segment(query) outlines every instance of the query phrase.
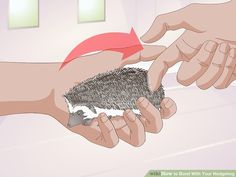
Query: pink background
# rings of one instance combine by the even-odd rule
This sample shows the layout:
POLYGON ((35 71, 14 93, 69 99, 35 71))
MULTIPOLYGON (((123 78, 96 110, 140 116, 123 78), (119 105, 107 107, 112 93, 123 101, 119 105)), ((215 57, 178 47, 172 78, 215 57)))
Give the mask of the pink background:
MULTIPOLYGON (((175 100, 178 106, 178 112, 170 120, 165 120, 163 130, 158 134, 147 134, 146 143, 141 147, 135 148, 121 141, 114 149, 107 149, 91 143, 82 137, 70 132, 52 118, 48 116, 32 114, 4 116, 0 117, 0 177, 6 177, 62 177, 66 176, 73 177, 92 177, 129 176, 142 177, 151 169, 236 169, 236 131, 235 127, 236 101, 235 97, 236 89, 233 83, 228 89, 222 90, 210 89, 206 91, 199 90, 193 85, 186 88, 179 85, 175 80, 175 76, 178 66, 174 66, 165 77, 164 83, 167 96, 175 100)), ((148 1, 142 0, 107 0, 107 22, 83 24, 76 24, 76 0, 67 1, 63 0, 59 1, 53 0, 49 1, 40 0, 40 28, 8 30, 7 26, 8 0, 0 0, 0 61, 62 61, 71 48, 86 38, 92 35, 109 31, 121 31, 128 32, 132 25, 140 37, 149 27, 156 15, 178 9, 192 2, 208 2, 206 1, 168 0, 152 0, 148 1)), ((179 30, 175 32, 169 32, 158 44, 170 45, 184 30, 179 30)), ((151 63, 139 63, 138 67, 148 68, 151 63)), ((224 2, 222 1, 208 1, 209 2, 224 2)))

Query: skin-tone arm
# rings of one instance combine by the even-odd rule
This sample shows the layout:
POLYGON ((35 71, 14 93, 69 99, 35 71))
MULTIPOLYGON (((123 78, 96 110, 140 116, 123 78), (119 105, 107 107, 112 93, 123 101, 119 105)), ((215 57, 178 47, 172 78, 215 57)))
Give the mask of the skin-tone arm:
POLYGON ((171 117, 176 111, 176 104, 170 98, 166 98, 162 101, 160 110, 158 110, 145 98, 138 99, 136 104, 142 115, 140 119, 136 118, 135 114, 130 110, 125 110, 123 116, 117 116, 109 120, 106 114, 102 113, 96 118, 92 122, 89 126, 79 125, 71 128, 67 126, 69 115, 67 105, 62 95, 76 84, 96 75, 117 68, 121 68, 127 64, 131 64, 143 61, 148 61, 156 59, 166 48, 162 46, 144 46, 143 50, 124 60, 122 58, 122 54, 117 52, 106 51, 95 54, 82 57, 74 60, 60 71, 59 70, 61 63, 6 63, 4 62, 0 63, 0 76, 1 82, 0 105, 0 115, 6 115, 22 113, 32 113, 47 114, 54 118, 64 126, 73 132, 79 134, 92 142, 109 148, 113 147, 118 143, 120 139, 134 146, 140 146, 145 142, 146 132, 157 133, 162 129, 163 124, 162 119, 171 117))
POLYGON ((0 79, 1 83, 0 106, 0 115, 6 115, 24 113, 40 113, 47 114, 49 113, 46 108, 47 106, 45 102, 46 98, 50 93, 54 83, 55 83, 55 76, 57 72, 58 68, 58 63, 26 63, 4 62, 0 62, 0 79))
POLYGON ((220 4, 192 4, 182 9, 169 13, 161 15, 157 17, 148 31, 141 39, 148 44, 156 41, 163 37, 167 31, 180 29, 183 28, 187 30, 154 61, 148 72, 149 84, 150 90, 156 90, 160 85, 161 81, 168 69, 177 63, 183 61, 177 75, 177 79, 180 84, 187 86, 195 82, 198 87, 202 89, 206 89, 212 86, 218 89, 222 89, 228 87, 232 81, 236 80, 236 24, 234 21, 236 14, 236 0, 232 0, 228 2, 220 4))

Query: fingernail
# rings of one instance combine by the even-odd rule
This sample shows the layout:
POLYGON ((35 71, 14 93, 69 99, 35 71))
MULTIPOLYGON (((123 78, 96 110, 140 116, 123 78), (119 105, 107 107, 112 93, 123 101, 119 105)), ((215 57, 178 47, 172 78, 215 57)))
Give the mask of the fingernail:
POLYGON ((143 102, 145 98, 144 97, 140 97, 137 101, 138 105, 139 104, 143 102))
POLYGON ((168 109, 172 107, 173 106, 171 102, 168 100, 167 101, 165 104, 165 107, 168 109))
POLYGON ((138 104, 142 107, 140 108, 147 108, 149 103, 147 99, 143 97, 141 97, 137 100, 138 104))
POLYGON ((161 101, 161 105, 165 107, 166 107, 166 103, 167 104, 169 100, 165 98, 161 101))
POLYGON ((108 119, 105 113, 101 113, 99 116, 102 122, 105 123, 108 119))
POLYGON ((213 41, 208 41, 208 42, 204 49, 209 52, 214 52, 215 51, 217 47, 217 43, 213 41))
POLYGON ((230 57, 235 58, 236 56, 236 49, 234 48, 232 48, 229 53, 230 57))
POLYGON ((229 45, 226 43, 221 43, 219 49, 219 51, 225 54, 226 53, 229 51, 229 45))
POLYGON ((129 120, 130 121, 132 122, 135 121, 136 117, 134 113, 129 109, 128 108, 125 112, 125 113, 129 120))

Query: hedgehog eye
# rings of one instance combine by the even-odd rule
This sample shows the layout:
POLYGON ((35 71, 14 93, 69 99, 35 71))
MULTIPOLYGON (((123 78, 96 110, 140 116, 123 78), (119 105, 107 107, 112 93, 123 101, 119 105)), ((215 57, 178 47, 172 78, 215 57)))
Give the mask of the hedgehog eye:
POLYGON ((83 118, 88 117, 83 113, 86 113, 82 110, 79 110, 75 113, 77 113, 77 115, 83 118))

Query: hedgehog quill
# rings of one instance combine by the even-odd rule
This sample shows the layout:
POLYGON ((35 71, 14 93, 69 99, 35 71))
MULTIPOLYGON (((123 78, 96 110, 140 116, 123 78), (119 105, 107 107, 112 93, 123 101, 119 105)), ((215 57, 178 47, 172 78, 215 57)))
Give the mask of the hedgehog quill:
POLYGON ((137 108, 135 104, 137 99, 141 97, 146 97, 156 108, 160 109, 160 104, 164 97, 165 96, 162 84, 157 91, 151 92, 148 87, 147 78, 147 70, 139 68, 124 68, 118 69, 104 73, 99 74, 76 85, 66 93, 64 96, 68 105, 69 110, 70 114, 68 124, 69 128, 80 124, 87 125, 89 124, 93 117, 97 117, 98 113, 110 110, 117 115, 117 111, 121 112, 127 109, 131 109, 138 114, 137 108))

